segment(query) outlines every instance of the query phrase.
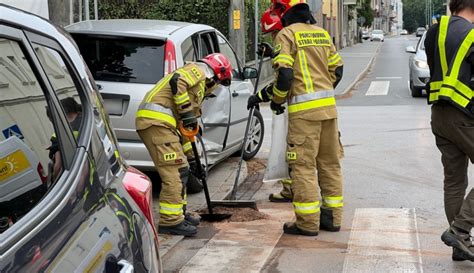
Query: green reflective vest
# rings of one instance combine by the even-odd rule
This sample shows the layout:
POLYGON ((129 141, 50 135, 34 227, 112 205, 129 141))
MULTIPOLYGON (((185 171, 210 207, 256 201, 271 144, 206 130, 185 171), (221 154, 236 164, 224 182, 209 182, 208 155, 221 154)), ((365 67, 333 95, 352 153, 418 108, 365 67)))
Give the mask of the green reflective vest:
POLYGON ((471 79, 472 75, 471 68, 471 64, 466 60, 471 52, 471 47, 474 41, 474 28, 467 32, 460 28, 459 24, 454 24, 449 16, 443 16, 439 24, 438 40, 436 53, 436 57, 433 74, 430 82, 428 94, 428 100, 429 104, 433 104, 439 101, 446 101, 452 104, 464 112, 469 115, 474 115, 474 104, 473 100, 474 94, 471 84, 471 79), (458 35, 461 33, 465 33, 462 38, 462 43, 459 44, 454 56, 450 59, 446 51, 454 49, 447 47, 448 35, 458 35))

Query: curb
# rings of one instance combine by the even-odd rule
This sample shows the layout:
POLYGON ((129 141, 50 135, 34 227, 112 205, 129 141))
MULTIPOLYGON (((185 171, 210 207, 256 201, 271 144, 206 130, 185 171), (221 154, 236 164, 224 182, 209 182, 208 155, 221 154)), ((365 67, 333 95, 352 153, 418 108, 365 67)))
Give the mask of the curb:
POLYGON ((374 54, 371 59, 367 65, 358 75, 355 79, 340 95, 341 96, 345 95, 351 91, 354 87, 366 74, 373 64, 375 60, 375 59, 379 52, 382 45, 383 44, 379 44, 374 54))

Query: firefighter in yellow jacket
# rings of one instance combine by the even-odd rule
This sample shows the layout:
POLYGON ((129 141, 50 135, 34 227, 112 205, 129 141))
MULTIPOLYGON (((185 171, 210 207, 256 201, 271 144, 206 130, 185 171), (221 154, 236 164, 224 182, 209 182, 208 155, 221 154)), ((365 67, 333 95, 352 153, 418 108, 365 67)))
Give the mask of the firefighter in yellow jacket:
MULTIPOLYGON (((289 124, 287 142, 287 159, 292 180, 293 204, 296 217, 296 223, 286 223, 283 228, 285 233, 312 236, 317 236, 320 228, 331 231, 339 231, 341 226, 343 201, 342 184, 342 174, 340 160, 343 155, 343 149, 339 139, 336 104, 334 93, 334 88, 342 77, 342 61, 326 31, 314 25, 315 21, 310 12, 305 0, 277 0, 273 7, 280 16, 284 28, 276 35, 273 63, 276 74, 276 80, 272 89, 266 88, 257 95, 259 101, 271 100, 270 107, 277 114, 281 114, 285 110, 284 103, 288 102, 289 124), (320 202, 319 191, 322 199, 320 202)), ((249 103, 255 101, 254 97, 249 99, 249 103)))
POLYGON ((232 68, 228 59, 220 53, 214 53, 197 62, 187 64, 168 75, 158 82, 153 89, 146 94, 136 114, 136 125, 137 131, 147 148, 158 172, 162 181, 162 188, 160 194, 160 209, 159 232, 169 234, 192 236, 196 234, 199 221, 186 213, 185 187, 188 179, 189 167, 186 154, 192 153, 190 143, 182 137, 178 128, 180 124, 191 131, 198 128, 197 118, 201 113, 200 106, 205 96, 210 94, 218 84, 229 86, 231 82, 232 68))

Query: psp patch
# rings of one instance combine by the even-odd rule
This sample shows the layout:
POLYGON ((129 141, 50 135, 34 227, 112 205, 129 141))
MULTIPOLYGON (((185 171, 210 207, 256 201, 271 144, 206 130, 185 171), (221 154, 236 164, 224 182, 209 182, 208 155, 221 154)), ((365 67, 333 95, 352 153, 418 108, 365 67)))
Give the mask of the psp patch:
POLYGON ((295 152, 287 152, 287 159, 290 160, 296 160, 297 158, 297 153, 295 152))
POLYGON ((164 154, 164 160, 166 161, 170 161, 175 160, 177 159, 177 155, 174 151, 173 153, 170 153, 164 154))

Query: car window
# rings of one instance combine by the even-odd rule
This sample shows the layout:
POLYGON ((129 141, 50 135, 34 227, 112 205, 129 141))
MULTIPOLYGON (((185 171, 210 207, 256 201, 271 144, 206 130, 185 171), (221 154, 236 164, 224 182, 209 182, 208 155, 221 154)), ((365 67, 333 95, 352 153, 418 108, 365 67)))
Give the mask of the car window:
MULTIPOLYGON (((31 210, 43 198, 53 181, 52 175, 51 140, 56 134, 51 117, 48 113, 49 107, 41 84, 34 73, 26 55, 18 42, 0 37, 0 164, 0 233, 6 230, 31 210)), ((60 73, 60 67, 54 67, 55 73, 60 73)))
MULTIPOLYGON (((70 131, 71 129, 76 140, 80 137, 81 127, 83 119, 82 112, 82 105, 78 91, 72 78, 69 70, 59 52, 51 48, 41 45, 33 43, 33 46, 41 65, 59 100, 64 114, 68 120, 70 131)), ((53 165, 51 172, 53 181, 57 179, 62 170, 61 165, 61 158, 58 140, 55 135, 51 137, 51 146, 49 149, 49 156, 53 165)))
POLYGON ((201 56, 204 57, 210 54, 217 52, 215 49, 210 36, 209 34, 201 34, 200 37, 201 42, 201 46, 200 50, 201 52, 201 56))
POLYGON ((81 53, 93 75, 95 80, 118 82, 153 84, 157 82, 163 77, 164 69, 164 51, 165 41, 154 39, 146 39, 126 37, 104 36, 98 36, 78 34, 72 34, 79 47, 81 53))
POLYGON ((231 47, 225 39, 219 35, 218 36, 218 40, 220 51, 220 53, 224 54, 229 60, 232 66, 233 70, 233 77, 235 78, 237 74, 238 76, 239 68, 238 61, 231 47))
POLYGON ((373 34, 383 34, 383 31, 381 30, 375 30, 374 29, 373 34))
POLYGON ((182 43, 181 48, 182 53, 183 57, 183 61, 186 63, 187 62, 192 62, 196 61, 197 58, 196 57, 192 40, 191 36, 182 43))

